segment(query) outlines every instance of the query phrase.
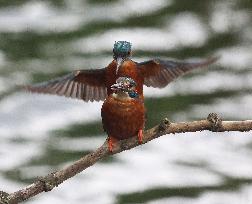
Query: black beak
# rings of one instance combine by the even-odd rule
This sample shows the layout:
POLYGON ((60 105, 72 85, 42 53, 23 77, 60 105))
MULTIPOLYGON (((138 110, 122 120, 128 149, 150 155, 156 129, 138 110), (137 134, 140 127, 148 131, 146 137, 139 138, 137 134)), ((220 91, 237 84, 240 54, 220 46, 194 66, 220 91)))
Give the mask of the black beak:
POLYGON ((123 88, 121 84, 122 83, 115 83, 117 84, 113 84, 111 87, 111 90, 116 91, 122 90, 123 88))

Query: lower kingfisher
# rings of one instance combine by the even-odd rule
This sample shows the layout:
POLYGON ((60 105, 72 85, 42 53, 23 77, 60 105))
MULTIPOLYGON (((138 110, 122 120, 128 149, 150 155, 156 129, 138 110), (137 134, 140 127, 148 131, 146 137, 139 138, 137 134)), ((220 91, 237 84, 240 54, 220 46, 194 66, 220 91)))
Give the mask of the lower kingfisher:
POLYGON ((103 127, 105 131, 108 135, 108 139, 109 151, 112 152, 113 150, 113 143, 115 139, 120 140, 126 139, 138 135, 138 139, 139 143, 142 143, 143 132, 145 119, 145 110, 143 100, 138 94, 136 90, 137 84, 133 79, 126 77, 120 77, 116 80, 116 84, 112 85, 110 89, 114 92, 108 96, 105 100, 102 106, 101 112, 103 127))

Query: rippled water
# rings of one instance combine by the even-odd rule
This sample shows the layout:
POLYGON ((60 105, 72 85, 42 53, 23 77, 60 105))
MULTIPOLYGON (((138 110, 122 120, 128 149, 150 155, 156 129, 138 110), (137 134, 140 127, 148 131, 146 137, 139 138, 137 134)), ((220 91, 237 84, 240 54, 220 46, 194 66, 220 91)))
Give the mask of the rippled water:
MULTIPOLYGON (((226 119, 240 120, 252 118, 252 81, 252 2, 247 0, 217 1, 175 0, 126 0, 69 0, 19 1, 0 1, 0 189, 9 192, 17 190, 29 184, 37 177, 61 168, 101 145, 106 137, 102 129, 100 114, 101 103, 90 103, 53 96, 35 95, 17 91, 17 85, 29 84, 48 79, 76 69, 102 68, 112 60, 111 50, 115 40, 127 40, 133 43, 134 60, 141 61, 155 57, 185 59, 198 59, 213 55, 221 55, 221 60, 207 70, 197 71, 181 78, 167 87, 160 90, 149 88, 145 89, 146 98, 145 102, 148 110, 147 128, 158 123, 164 116, 173 121, 185 121, 205 118, 209 112, 216 112, 226 119)), ((198 133, 188 133, 162 137, 132 150, 116 155, 96 164, 77 176, 65 182, 52 192, 40 195, 27 203, 97 203, 101 204, 120 203, 137 203, 160 204, 166 203, 195 204, 226 204, 235 203, 246 204, 252 202, 252 134, 235 132, 227 133, 211 133, 207 131, 198 133)))

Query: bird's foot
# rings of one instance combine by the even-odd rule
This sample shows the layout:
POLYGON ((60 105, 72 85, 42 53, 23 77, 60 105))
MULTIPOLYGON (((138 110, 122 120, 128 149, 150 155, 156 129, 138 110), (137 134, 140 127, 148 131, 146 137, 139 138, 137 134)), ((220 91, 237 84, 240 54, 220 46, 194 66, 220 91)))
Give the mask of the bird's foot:
POLYGON ((113 145, 116 141, 116 139, 114 137, 110 136, 108 138, 108 148, 110 153, 113 153, 113 146, 115 145, 113 145))
POLYGON ((142 144, 143 142, 143 131, 141 128, 138 132, 138 140, 139 144, 142 144))

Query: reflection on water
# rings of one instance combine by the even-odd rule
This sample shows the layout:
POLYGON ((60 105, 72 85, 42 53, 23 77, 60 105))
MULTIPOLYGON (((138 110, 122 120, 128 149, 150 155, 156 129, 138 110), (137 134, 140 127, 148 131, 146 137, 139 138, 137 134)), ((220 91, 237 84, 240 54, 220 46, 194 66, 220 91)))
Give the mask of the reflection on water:
MULTIPOLYGON (((219 62, 208 70, 197 71, 181 78, 162 90, 145 88, 146 99, 145 101, 148 112, 147 128, 158 123, 164 117, 177 121, 199 119, 206 117, 209 112, 218 112, 224 119, 251 119, 252 115, 251 101, 252 29, 252 2, 245 0, 224 1, 162 0, 143 1, 101 0, 27 1, 0 1, 0 8, 0 173, 0 189, 11 192, 29 184, 38 176, 44 175, 66 165, 93 150, 104 142, 106 136, 103 132, 100 117, 100 108, 102 103, 90 103, 53 96, 33 95, 17 91, 17 86, 49 79, 75 69, 105 67, 112 58, 111 49, 115 40, 127 40, 133 43, 134 60, 141 61, 159 56, 163 58, 198 59, 214 54, 222 56, 219 62)), ((109 158, 95 165, 83 173, 69 180, 53 191, 29 201, 28 203, 125 203, 146 203, 150 204, 173 203, 189 204, 236 203, 252 203, 252 140, 251 133, 210 133, 206 131, 199 133, 189 133, 163 137, 142 146, 109 158)))

